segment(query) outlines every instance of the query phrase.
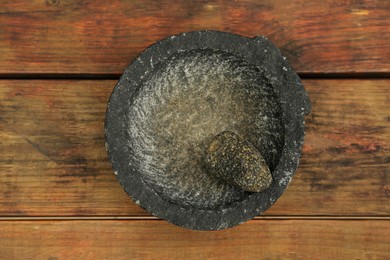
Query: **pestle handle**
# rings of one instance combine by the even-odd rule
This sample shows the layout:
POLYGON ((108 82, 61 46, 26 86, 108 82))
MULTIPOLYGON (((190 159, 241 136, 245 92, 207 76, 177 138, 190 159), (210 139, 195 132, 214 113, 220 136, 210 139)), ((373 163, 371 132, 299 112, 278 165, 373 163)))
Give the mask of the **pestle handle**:
POLYGON ((229 131, 224 131, 214 137, 207 148, 205 162, 210 174, 242 189, 246 191, 255 192, 260 192, 265 190, 272 184, 272 176, 268 166, 260 152, 249 142, 240 138, 237 134, 229 131))

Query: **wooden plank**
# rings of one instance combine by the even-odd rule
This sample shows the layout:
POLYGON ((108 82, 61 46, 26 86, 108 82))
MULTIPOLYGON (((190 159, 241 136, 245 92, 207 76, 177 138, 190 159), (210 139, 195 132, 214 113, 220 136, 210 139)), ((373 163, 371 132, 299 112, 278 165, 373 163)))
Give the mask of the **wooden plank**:
MULTIPOLYGON (((106 104, 115 81, 29 80, 1 80, 0 88, 0 216, 103 216, 116 215, 121 216, 146 215, 145 211, 132 202, 122 190, 115 178, 109 164, 104 146, 103 129, 106 104)), ((271 215, 352 215, 363 216, 390 215, 389 198, 390 194, 389 161, 390 119, 389 88, 390 80, 305 80, 304 84, 308 90, 313 106, 313 111, 307 118, 307 135, 300 167, 288 189, 279 200, 266 214, 271 215)))
POLYGON ((61 1, 57 0, 35 1, 13 1, 7 0, 0 2, 0 74, 7 75, 15 73, 83 73, 114 74, 121 73, 127 64, 148 45, 164 37, 186 31, 205 29, 222 30, 248 36, 265 35, 276 44, 298 72, 304 73, 323 72, 321 73, 390 72, 390 4, 388 0, 322 0, 308 1, 304 0, 292 1, 277 0, 215 1, 160 0, 112 1, 108 4, 103 1, 61 1))
POLYGON ((300 221, 254 220, 232 229, 210 232, 203 232, 186 230, 156 219, 156 221, 8 221, 0 222, 0 239, 2 243, 0 247, 1 256, 5 259, 70 259, 75 257, 79 259, 231 259, 320 259, 390 259, 390 221, 300 221))

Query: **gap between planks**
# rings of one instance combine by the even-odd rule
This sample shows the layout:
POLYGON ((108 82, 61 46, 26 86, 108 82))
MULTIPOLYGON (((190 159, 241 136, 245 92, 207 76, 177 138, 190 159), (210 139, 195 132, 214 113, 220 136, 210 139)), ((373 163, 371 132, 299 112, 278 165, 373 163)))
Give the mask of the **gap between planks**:
MULTIPOLYGON (((119 80, 122 74, 120 73, 103 74, 85 73, 57 73, 53 74, 49 73, 24 73, 8 74, 0 73, 0 80, 119 80)), ((364 72, 330 73, 305 73, 297 73, 301 79, 379 79, 385 79, 390 78, 390 71, 388 72, 364 72)))
MULTIPOLYGON (((153 216, 84 216, 86 217, 78 216, 48 216, 26 217, 11 216, 9 217, 0 217, 0 221, 45 221, 50 220, 57 221, 78 221, 107 220, 163 220, 153 216)), ((388 221, 390 220, 390 216, 347 216, 349 215, 341 216, 304 216, 296 215, 286 216, 271 215, 267 216, 257 216, 251 220, 315 220, 313 221, 322 220, 369 220, 388 221)))

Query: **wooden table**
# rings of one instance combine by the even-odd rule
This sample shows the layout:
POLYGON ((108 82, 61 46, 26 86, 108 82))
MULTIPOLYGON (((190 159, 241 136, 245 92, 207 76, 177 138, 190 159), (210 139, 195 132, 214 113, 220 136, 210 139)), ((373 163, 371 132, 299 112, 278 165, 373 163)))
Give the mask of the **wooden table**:
POLYGON ((380 0, 214 1, 159 0, 107 1, 26 0, 16 1, 4 0, 0 4, 0 259, 15 259, 200 259, 282 259, 289 258, 390 259, 390 1, 380 0), (103 125, 107 100, 117 80, 129 62, 148 45, 164 37, 181 32, 201 29, 223 30, 248 36, 265 35, 278 46, 302 78, 312 102, 313 110, 307 118, 307 134, 300 167, 288 189, 275 205, 262 216, 237 227, 217 232, 197 232, 174 226, 151 216, 128 198, 115 179, 104 148, 103 125))

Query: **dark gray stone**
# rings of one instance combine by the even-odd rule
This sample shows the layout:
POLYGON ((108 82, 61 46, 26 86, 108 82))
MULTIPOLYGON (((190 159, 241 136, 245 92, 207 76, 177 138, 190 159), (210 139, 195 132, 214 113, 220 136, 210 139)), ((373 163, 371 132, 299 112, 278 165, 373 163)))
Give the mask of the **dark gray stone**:
POLYGON ((196 31, 166 38, 149 47, 134 60, 125 71, 115 88, 108 104, 105 127, 106 147, 116 175, 121 185, 136 203, 153 214, 174 224, 193 229, 206 230, 215 230, 234 226, 252 218, 270 207, 284 191, 297 168, 304 136, 304 115, 310 111, 310 102, 299 78, 276 47, 264 37, 249 38, 217 31, 196 31), (212 177, 207 172, 204 155, 209 143, 217 134, 224 131, 233 132, 253 145, 262 155, 272 174, 273 180, 268 189, 255 193, 246 191, 212 177))
POLYGON ((272 180, 272 176, 268 166, 260 152, 249 142, 240 138, 237 134, 227 131, 225 131, 214 137, 210 143, 206 152, 206 165, 211 175, 221 179, 246 191, 255 192, 261 192, 268 188, 271 184, 272 180))

